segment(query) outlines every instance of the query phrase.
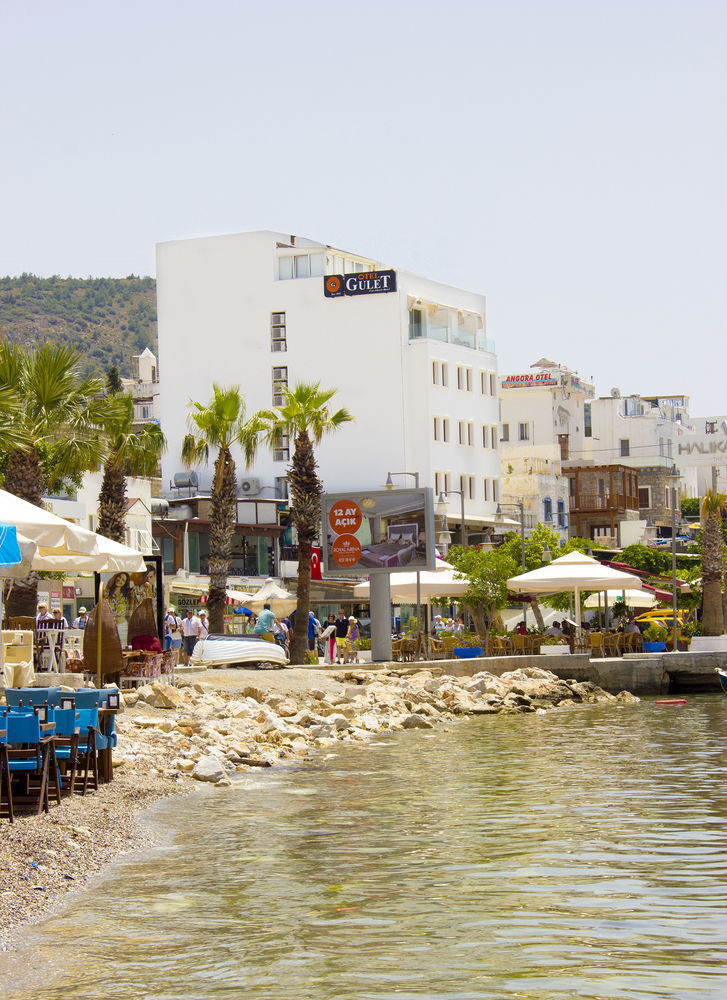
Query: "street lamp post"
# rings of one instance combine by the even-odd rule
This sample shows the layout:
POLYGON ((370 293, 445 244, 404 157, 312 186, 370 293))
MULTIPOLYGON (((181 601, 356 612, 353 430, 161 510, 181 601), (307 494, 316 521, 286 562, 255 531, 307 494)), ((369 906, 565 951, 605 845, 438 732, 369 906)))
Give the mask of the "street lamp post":
POLYGON ((677 604, 677 585, 676 562, 676 543, 677 521, 677 512, 676 507, 678 494, 677 489, 672 488, 671 492, 672 506, 672 537, 671 542, 672 564, 672 584, 673 592, 672 596, 673 610, 673 653, 678 650, 677 604))
MULTIPOLYGON (((415 488, 419 488, 419 472, 405 472, 388 472, 385 487, 387 489, 393 489, 394 487, 392 476, 396 475, 407 476, 412 476, 415 481, 415 488)), ((416 570, 416 577, 417 607, 417 631, 421 632, 422 628, 421 615, 421 590, 420 571, 416 570)))
POLYGON ((460 513, 461 535, 461 544, 463 548, 467 545, 466 533, 466 529, 464 507, 464 490, 444 490, 439 492, 437 503, 437 513, 441 514, 444 522, 446 525, 446 502, 444 497, 452 494, 460 495, 460 513))
MULTIPOLYGON (((498 502, 495 517, 495 522, 503 520, 502 507, 518 508, 520 519, 521 549, 521 561, 522 573, 526 572, 525 549, 525 533, 524 510, 524 501, 515 502, 502 504, 498 502)), ((527 607, 524 601, 522 607, 523 615, 523 619, 526 620, 527 612, 527 607)))

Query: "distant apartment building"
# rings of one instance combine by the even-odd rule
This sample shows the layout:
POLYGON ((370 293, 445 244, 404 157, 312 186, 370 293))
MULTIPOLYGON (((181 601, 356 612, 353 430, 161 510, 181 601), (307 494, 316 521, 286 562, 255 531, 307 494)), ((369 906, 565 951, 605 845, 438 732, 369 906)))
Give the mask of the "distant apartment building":
POLYGON ((500 446, 502 499, 506 502, 523 502, 527 529, 541 522, 557 532, 563 541, 568 538, 570 525, 569 484, 562 467, 574 454, 579 458, 585 447, 587 402, 594 397, 594 386, 568 367, 543 358, 530 367, 530 371, 504 375, 500 381, 501 405, 500 446))
POLYGON ((594 465, 616 464, 636 470, 638 474, 638 515, 643 524, 645 538, 671 535, 673 490, 677 490, 677 498, 683 491, 677 464, 679 441, 689 423, 689 398, 683 395, 645 396, 634 394, 622 398, 618 389, 613 389, 610 396, 595 399, 590 403, 589 442, 590 457, 594 465))
POLYGON ((136 424, 140 425, 150 422, 160 423, 160 383, 156 356, 148 347, 139 355, 135 355, 132 359, 134 370, 134 378, 122 380, 124 389, 132 395, 134 410, 134 419, 136 424))
MULTIPOLYGON (((292 235, 270 232, 250 233, 161 243, 157 249, 159 355, 164 374, 161 390, 161 420, 169 444, 163 463, 165 484, 182 470, 180 455, 190 400, 208 402, 214 383, 240 386, 249 413, 283 403, 283 388, 310 381, 337 390, 331 405, 348 409, 355 419, 315 449, 326 492, 381 488, 391 472, 395 486, 425 485, 445 494, 451 530, 458 532, 462 492, 468 533, 473 540, 492 530, 500 489, 497 364, 493 343, 487 338, 485 297, 401 270, 370 256, 292 235)), ((287 470, 294 443, 284 440, 274 451, 262 447, 252 469, 246 469, 240 448, 234 452, 239 478, 251 485, 247 495, 287 499, 287 470)), ((209 490, 212 468, 197 468, 200 491, 209 490)), ((282 558, 281 575, 293 571, 294 564, 282 558)))

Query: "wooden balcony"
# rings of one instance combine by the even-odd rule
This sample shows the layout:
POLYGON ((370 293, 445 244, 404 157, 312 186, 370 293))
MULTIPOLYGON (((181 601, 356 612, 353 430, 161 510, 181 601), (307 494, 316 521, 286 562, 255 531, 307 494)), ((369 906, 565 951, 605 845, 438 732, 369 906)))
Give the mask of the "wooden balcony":
POLYGON ((611 512, 622 513, 628 510, 639 510, 638 495, 636 497, 621 493, 609 494, 585 493, 575 496, 569 496, 569 508, 572 513, 586 514, 604 512, 611 512))

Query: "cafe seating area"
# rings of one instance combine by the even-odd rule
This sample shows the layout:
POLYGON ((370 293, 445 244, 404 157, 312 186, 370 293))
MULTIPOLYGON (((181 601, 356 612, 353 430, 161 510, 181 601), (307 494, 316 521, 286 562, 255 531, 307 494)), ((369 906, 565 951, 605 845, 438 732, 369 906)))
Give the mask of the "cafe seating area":
POLYGON ((640 633, 602 632, 577 629, 571 637, 564 636, 558 643, 548 634, 532 632, 526 634, 508 633, 502 634, 490 633, 487 643, 484 638, 472 634, 429 636, 425 648, 423 636, 419 639, 414 635, 392 640, 392 660, 404 662, 426 659, 457 659, 459 647, 480 647, 493 657, 510 656, 539 655, 545 650, 563 653, 575 653, 588 654, 593 658, 620 657, 627 653, 644 652, 643 638, 640 633))
POLYGON ((119 688, 85 689, 69 692, 56 687, 5 688, 6 705, 0 707, 0 814, 13 823, 16 812, 22 809, 36 814, 49 811, 51 804, 60 805, 64 795, 84 794, 113 779, 113 750, 117 742, 115 719, 120 707, 119 688))

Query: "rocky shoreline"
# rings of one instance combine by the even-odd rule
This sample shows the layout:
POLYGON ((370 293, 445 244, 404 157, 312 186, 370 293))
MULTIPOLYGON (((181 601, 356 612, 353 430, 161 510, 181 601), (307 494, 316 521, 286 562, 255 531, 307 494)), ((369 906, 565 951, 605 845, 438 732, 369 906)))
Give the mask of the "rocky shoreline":
POLYGON ((613 696, 592 684, 562 679, 538 667, 526 667, 497 676, 484 672, 463 678, 444 674, 440 667, 403 666, 389 670, 289 668, 281 671, 225 670, 181 679, 176 687, 155 682, 124 695, 124 711, 116 718, 120 744, 114 754, 115 781, 87 795, 66 798, 47 815, 20 815, 12 825, 4 821, 0 855, 0 947, 13 948, 13 929, 42 920, 72 892, 86 884, 116 857, 152 845, 161 835, 142 820, 141 811, 167 795, 189 792, 198 780, 229 787, 233 776, 288 759, 298 759, 339 741, 364 743, 381 733, 412 728, 430 728, 466 716, 540 712, 585 703, 636 703, 639 699, 625 691, 613 696))

